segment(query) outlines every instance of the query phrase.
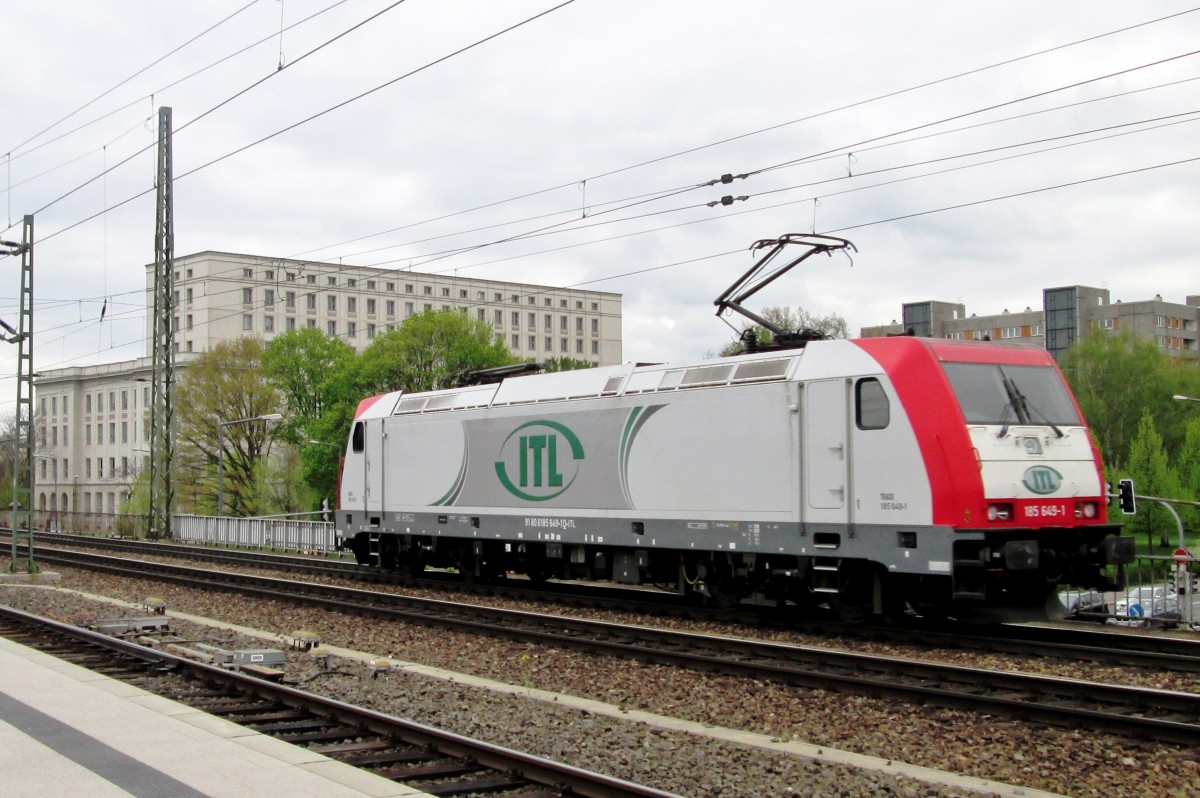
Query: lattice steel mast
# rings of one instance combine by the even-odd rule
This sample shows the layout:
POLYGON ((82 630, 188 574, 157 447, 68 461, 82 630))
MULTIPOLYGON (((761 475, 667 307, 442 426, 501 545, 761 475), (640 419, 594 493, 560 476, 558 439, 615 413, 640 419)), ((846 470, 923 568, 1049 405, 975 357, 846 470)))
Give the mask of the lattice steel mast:
POLYGON ((9 572, 37 573, 39 569, 34 560, 32 515, 34 446, 33 414, 33 217, 27 214, 23 219, 22 243, 0 242, 13 250, 4 254, 21 255, 20 314, 16 330, 0 321, 8 335, 0 335, 1 339, 18 345, 18 358, 14 455, 12 522, 12 556, 8 568, 9 572), (18 560, 18 547, 24 544, 27 555, 18 560))
POLYGON ((148 538, 171 537, 171 515, 174 503, 173 473, 175 437, 174 400, 174 366, 175 356, 173 316, 174 300, 173 177, 171 107, 160 107, 158 119, 158 152, 156 176, 157 199, 156 210, 154 292, 151 329, 152 345, 150 469, 150 499, 146 534, 148 538))

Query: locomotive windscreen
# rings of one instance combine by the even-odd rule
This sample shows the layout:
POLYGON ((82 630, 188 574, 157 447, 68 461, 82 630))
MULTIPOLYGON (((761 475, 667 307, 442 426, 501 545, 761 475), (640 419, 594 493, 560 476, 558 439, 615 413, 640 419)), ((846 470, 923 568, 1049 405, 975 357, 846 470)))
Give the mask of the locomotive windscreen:
POLYGON ((993 425, 1018 423, 1066 426, 1079 426, 1081 421, 1059 372, 1051 366, 968 363, 944 363, 943 367, 968 423, 993 425))

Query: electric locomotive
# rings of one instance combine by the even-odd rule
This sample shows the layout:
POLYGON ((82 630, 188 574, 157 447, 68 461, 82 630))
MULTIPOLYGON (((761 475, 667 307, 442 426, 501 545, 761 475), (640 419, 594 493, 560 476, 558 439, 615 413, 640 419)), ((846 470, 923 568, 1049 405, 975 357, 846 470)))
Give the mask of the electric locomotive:
POLYGON ((679 364, 625 365, 555 373, 510 375, 499 382, 424 393, 393 392, 361 401, 350 431, 335 523, 339 542, 365 564, 415 573, 428 566, 456 568, 469 579, 496 579, 515 572, 533 579, 591 579, 664 586, 729 607, 747 599, 808 606, 827 605, 848 622, 905 610, 985 621, 1057 617, 1057 585, 1114 589, 1134 547, 1107 522, 1106 491, 1099 454, 1063 377, 1049 354, 1040 349, 911 337, 827 340, 804 336, 803 346, 679 364))

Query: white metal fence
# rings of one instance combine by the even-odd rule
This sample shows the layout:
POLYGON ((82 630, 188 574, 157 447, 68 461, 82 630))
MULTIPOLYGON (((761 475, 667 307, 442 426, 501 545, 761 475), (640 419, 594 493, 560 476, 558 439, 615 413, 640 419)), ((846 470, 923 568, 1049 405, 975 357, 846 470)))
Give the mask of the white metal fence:
POLYGON ((335 553, 334 525, 330 522, 310 521, 282 518, 250 518, 174 515, 172 519, 172 539, 179 542, 269 550, 278 550, 328 554, 335 553))

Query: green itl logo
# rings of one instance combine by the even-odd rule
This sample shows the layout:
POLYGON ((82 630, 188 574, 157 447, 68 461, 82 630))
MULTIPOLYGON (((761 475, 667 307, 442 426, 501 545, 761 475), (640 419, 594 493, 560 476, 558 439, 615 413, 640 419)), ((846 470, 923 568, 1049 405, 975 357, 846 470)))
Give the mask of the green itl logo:
POLYGON ((579 462, 585 459, 583 447, 577 436, 564 425, 552 421, 540 420, 525 423, 510 433, 502 445, 499 459, 494 463, 497 477, 506 490, 513 495, 528 501, 544 501, 557 497, 569 489, 578 473, 579 462), (514 470, 516 474, 515 482, 511 475, 514 470), (565 458, 569 450, 570 460, 565 458))
POLYGON ((1062 475, 1053 468, 1038 464, 1027 469, 1024 473, 1022 482, 1027 489, 1036 494, 1044 495, 1053 493, 1059 489, 1063 482, 1062 475))

